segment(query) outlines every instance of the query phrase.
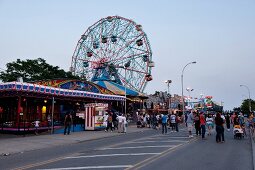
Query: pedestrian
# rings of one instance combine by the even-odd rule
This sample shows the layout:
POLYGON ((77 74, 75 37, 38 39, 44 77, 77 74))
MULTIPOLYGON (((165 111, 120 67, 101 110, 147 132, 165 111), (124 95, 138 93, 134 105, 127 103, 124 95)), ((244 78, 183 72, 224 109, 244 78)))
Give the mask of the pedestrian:
POLYGON ((175 128, 176 132, 179 132, 178 126, 180 122, 181 124, 181 118, 177 113, 176 116, 176 121, 175 128))
POLYGON ((127 131, 127 127, 128 125, 126 116, 124 114, 122 115, 123 119, 123 133, 126 133, 127 131))
POLYGON ((115 111, 112 116, 113 120, 113 128, 114 130, 118 129, 118 124, 117 115, 115 111))
POLYGON ((199 121, 200 119, 200 124, 202 132, 201 135, 202 133, 202 137, 203 141, 205 138, 206 126, 206 122, 203 112, 200 112, 200 117, 199 121))
POLYGON ((117 117, 118 119, 118 133, 122 133, 124 129, 123 124, 124 126, 124 119, 122 115, 124 114, 122 114, 117 117))
POLYGON ((105 131, 109 132, 108 131, 110 127, 112 133, 113 130, 112 127, 113 126, 112 122, 113 123, 112 113, 109 113, 107 120, 107 127, 105 131))
POLYGON ((216 142, 218 143, 223 142, 225 141, 224 136, 224 128, 223 126, 224 122, 223 118, 222 118, 220 113, 217 113, 215 118, 216 132, 216 142))
POLYGON ((165 114, 164 113, 161 119, 162 121, 162 134, 167 134, 167 124, 168 116, 165 114))
POLYGON ((172 130, 173 133, 175 129, 176 131, 176 115, 172 112, 171 116, 170 117, 170 123, 172 130))
POLYGON ((187 115, 187 119, 186 122, 189 134, 189 137, 193 137, 192 133, 194 121, 194 116, 192 111, 189 111, 191 112, 187 115))
POLYGON ((65 127, 64 131, 64 135, 66 135, 66 132, 69 136, 70 133, 72 121, 72 117, 70 113, 66 115, 65 118, 64 123, 65 127))
POLYGON ((208 131, 208 135, 211 135, 213 133, 211 132, 214 126, 213 123, 214 122, 212 117, 211 114, 208 114, 208 117, 206 119, 206 123, 208 131))
POLYGON ((35 127, 35 135, 38 135, 38 131, 40 124, 39 118, 38 120, 37 118, 35 122, 34 121, 35 127))
POLYGON ((195 125, 196 133, 197 137, 199 135, 201 135, 201 130, 200 121, 200 117, 198 112, 195 113, 194 121, 195 125))
POLYGON ((226 116, 226 123, 227 131, 230 131, 230 115, 228 113, 226 116))

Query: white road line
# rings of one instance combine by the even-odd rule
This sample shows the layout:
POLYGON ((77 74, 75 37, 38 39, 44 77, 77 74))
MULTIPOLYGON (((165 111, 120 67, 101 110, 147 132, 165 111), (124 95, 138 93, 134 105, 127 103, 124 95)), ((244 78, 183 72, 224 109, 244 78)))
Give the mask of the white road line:
POLYGON ((102 157, 107 157, 122 156, 136 156, 151 155, 158 155, 162 153, 129 153, 127 154, 115 154, 99 155, 92 155, 84 156, 68 157, 64 158, 67 159, 72 159, 87 158, 102 157))
POLYGON ((157 136, 155 137, 149 137, 148 139, 162 138, 173 139, 191 139, 189 137, 185 137, 181 136, 177 137, 179 136, 157 136))
POLYGON ((99 150, 113 150, 126 149, 130 149, 145 148, 165 148, 174 147, 178 145, 158 145, 160 146, 154 145, 156 146, 140 146, 130 147, 126 147, 112 148, 106 148, 96 149, 99 150))
POLYGON ((188 141, 176 140, 167 140, 157 141, 154 140, 150 141, 134 141, 129 143, 167 143, 176 142, 181 143, 185 143, 188 141))
POLYGON ((88 169, 102 169, 117 168, 130 168, 134 166, 130 165, 115 165, 113 166, 92 166, 80 167, 76 167, 60 168, 44 169, 37 169, 40 170, 73 170, 88 169))

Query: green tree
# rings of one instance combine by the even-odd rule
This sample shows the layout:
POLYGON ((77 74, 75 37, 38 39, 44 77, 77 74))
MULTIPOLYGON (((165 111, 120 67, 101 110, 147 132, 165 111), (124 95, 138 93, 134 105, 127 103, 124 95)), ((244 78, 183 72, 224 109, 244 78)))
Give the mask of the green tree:
POLYGON ((6 64, 7 70, 5 71, 1 71, 0 74, 0 79, 4 82, 16 81, 18 77, 22 77, 24 81, 24 82, 39 81, 37 80, 56 79, 61 78, 68 79, 66 78, 73 79, 80 79, 79 77, 75 76, 72 75, 71 72, 65 72, 62 68, 61 70, 58 66, 54 66, 47 64, 45 60, 41 58, 37 58, 39 59, 29 60, 31 59, 23 60, 17 59, 17 61, 15 62, 8 63, 6 64))
MULTIPOLYGON (((240 108, 242 109, 240 110, 244 113, 249 113, 249 99, 247 99, 243 100, 243 101, 240 108)), ((254 111, 255 109, 255 101, 251 99, 251 110, 254 111)))

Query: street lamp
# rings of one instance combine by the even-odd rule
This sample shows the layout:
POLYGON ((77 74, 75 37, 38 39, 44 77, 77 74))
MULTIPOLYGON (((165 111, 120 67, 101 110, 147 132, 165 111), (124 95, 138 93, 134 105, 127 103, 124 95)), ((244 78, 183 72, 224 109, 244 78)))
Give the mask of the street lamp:
POLYGON ((171 112, 171 96, 169 88, 170 87, 170 83, 172 83, 172 80, 165 80, 165 83, 167 83, 168 91, 169 96, 168 101, 168 107, 170 110, 171 112))
POLYGON ((183 108, 183 116, 184 114, 184 109, 185 105, 184 107, 185 101, 184 103, 183 89, 183 77, 184 71, 187 66, 191 64, 196 64, 196 61, 192 61, 194 62, 191 62, 187 64, 183 67, 181 78, 182 90, 182 94, 183 108))
POLYGON ((249 87, 245 85, 240 85, 240 87, 244 87, 248 90, 249 100, 249 110, 251 114, 251 104, 250 91, 249 87))
POLYGON ((188 102, 188 106, 191 106, 190 102, 191 100, 191 94, 190 96, 191 91, 195 90, 192 88, 187 87, 186 90, 187 90, 189 94, 189 96, 188 100, 189 98, 188 102))
POLYGON ((127 107, 126 105, 127 99, 126 100, 127 95, 126 80, 126 72, 128 67, 130 67, 131 61, 128 61, 128 62, 123 65, 125 66, 119 66, 119 68, 123 68, 125 71, 124 78, 125 76, 124 80, 125 78, 124 82, 125 80, 124 84, 125 90, 125 96, 124 111, 126 117, 126 113, 127 107))

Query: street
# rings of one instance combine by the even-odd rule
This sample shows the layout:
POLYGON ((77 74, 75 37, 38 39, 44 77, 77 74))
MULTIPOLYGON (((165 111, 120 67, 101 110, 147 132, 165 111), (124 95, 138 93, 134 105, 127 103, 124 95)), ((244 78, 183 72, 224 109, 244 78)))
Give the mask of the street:
POLYGON ((252 155, 252 150, 249 137, 247 137, 241 140, 233 138, 232 132, 225 132, 226 143, 217 144, 215 141, 215 134, 207 137, 207 140, 202 140, 198 137, 188 138, 188 134, 184 126, 179 132, 172 132, 168 131, 168 134, 162 135, 160 130, 155 130, 151 129, 137 132, 129 133, 111 137, 88 141, 81 141, 75 144, 69 144, 14 154, 9 156, 2 156, 0 159, 0 169, 55 169, 59 170, 64 169, 68 170, 71 169, 179 169, 183 170, 188 169, 201 170, 205 169, 210 170, 225 170, 229 169, 234 170, 253 170, 252 155))

